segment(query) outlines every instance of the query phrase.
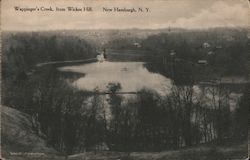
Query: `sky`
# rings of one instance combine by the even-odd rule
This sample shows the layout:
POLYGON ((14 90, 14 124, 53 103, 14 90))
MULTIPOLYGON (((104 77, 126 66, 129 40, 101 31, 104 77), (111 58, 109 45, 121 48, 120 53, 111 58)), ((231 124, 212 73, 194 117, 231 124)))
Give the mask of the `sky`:
POLYGON ((20 0, 3 0, 1 6, 1 26, 3 30, 28 31, 51 30, 74 29, 127 29, 131 28, 148 29, 155 29, 173 27, 192 29, 204 29, 214 27, 250 27, 250 5, 248 0, 184 0, 101 0, 20 0), (85 7, 92 7, 92 12, 73 12, 67 11, 61 12, 55 11, 55 6, 56 7, 64 8, 69 7, 76 7, 80 8, 85 7), (144 12, 103 12, 104 7, 113 9, 115 7, 131 9, 129 8, 143 8, 144 12), (28 11, 16 11, 14 7, 27 8, 33 8, 40 9, 32 12, 28 11), (41 6, 42 7, 52 7, 54 11, 41 11, 41 6), (144 8, 149 8, 149 12, 145 12, 144 8))

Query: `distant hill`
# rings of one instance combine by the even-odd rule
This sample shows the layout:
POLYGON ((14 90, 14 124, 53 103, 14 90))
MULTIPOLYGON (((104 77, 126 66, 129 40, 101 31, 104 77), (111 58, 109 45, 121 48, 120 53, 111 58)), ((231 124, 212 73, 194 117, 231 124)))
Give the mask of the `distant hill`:
MULTIPOLYGON (((247 28, 217 28, 193 30, 189 29, 189 30, 182 28, 173 28, 153 29, 140 29, 134 28, 132 29, 106 29, 96 30, 98 29, 90 30, 63 30, 43 31, 37 31, 37 33, 45 35, 52 35, 56 34, 68 36, 74 36, 79 37, 88 41, 89 42, 98 46, 117 39, 129 39, 133 38, 138 39, 146 39, 148 36, 163 33, 173 33, 194 32, 216 32, 222 34, 224 33, 230 36, 230 34, 236 31, 247 31, 247 28)), ((14 34, 17 33, 21 33, 17 31, 13 32, 15 31, 11 32, 4 32, 3 35, 6 35, 10 33, 14 34)), ((25 32, 28 33, 36 33, 31 31, 32 32, 25 32)))

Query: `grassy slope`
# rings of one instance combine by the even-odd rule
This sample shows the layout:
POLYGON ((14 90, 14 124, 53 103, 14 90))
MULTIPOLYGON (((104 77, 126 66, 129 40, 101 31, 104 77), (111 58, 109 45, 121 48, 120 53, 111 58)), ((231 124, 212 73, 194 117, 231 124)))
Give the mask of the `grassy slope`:
POLYGON ((54 155, 58 153, 53 149, 46 146, 46 143, 44 139, 39 136, 33 131, 32 127, 31 116, 11 108, 3 106, 1 106, 1 146, 2 156, 8 158, 13 159, 17 159, 19 158, 15 156, 11 158, 11 153, 39 153, 52 154, 54 155))

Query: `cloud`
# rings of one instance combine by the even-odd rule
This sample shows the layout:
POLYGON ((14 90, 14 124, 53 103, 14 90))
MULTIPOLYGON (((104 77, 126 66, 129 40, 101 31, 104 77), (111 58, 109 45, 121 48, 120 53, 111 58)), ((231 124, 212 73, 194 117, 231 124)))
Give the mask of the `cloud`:
POLYGON ((244 7, 242 4, 238 4, 230 5, 229 4, 222 1, 218 1, 213 4, 209 9, 204 9, 194 15, 193 17, 189 18, 178 18, 176 21, 170 22, 167 24, 175 27, 192 28, 201 28, 220 27, 238 27, 236 26, 248 27, 249 25, 249 16, 250 16, 248 8, 244 7))

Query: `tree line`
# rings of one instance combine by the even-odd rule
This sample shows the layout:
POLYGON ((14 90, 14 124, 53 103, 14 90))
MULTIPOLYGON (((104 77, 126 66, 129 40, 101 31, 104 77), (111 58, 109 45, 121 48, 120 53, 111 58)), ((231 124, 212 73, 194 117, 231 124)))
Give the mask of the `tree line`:
POLYGON ((96 52, 94 47, 89 44, 84 40, 74 36, 65 36, 57 34, 49 34, 33 32, 28 32, 26 33, 9 33, 3 37, 3 55, 2 60, 3 72, 4 76, 2 77, 7 77, 13 75, 18 75, 18 73, 30 71, 37 63, 52 61, 77 60, 95 57, 96 52))
MULTIPOLYGON (((158 63, 152 63, 151 67, 156 68, 163 74, 167 74, 168 76, 172 76, 165 71, 161 69, 165 68, 163 67, 169 68, 162 60, 165 58, 171 61, 172 57, 171 58, 170 54, 173 50, 176 53, 175 58, 178 61, 178 59, 185 60, 181 62, 178 62, 178 66, 183 65, 187 66, 192 64, 187 64, 188 61, 194 64, 198 64, 198 60, 206 60, 208 64, 207 63, 206 69, 201 71, 206 75, 212 72, 215 76, 248 76, 247 59, 250 57, 248 52, 250 40, 247 36, 247 30, 245 29, 216 28, 215 29, 201 30, 179 31, 181 32, 170 31, 148 36, 147 38, 143 39, 138 39, 134 38, 133 40, 127 39, 117 39, 110 42, 106 45, 110 48, 119 49, 143 50, 148 51, 149 55, 153 55, 160 58, 158 59, 158 63), (134 45, 135 42, 141 44, 139 48, 134 45)), ((194 66, 191 68, 195 69, 198 68, 194 66)), ((199 76, 200 72, 196 74, 199 76)))

